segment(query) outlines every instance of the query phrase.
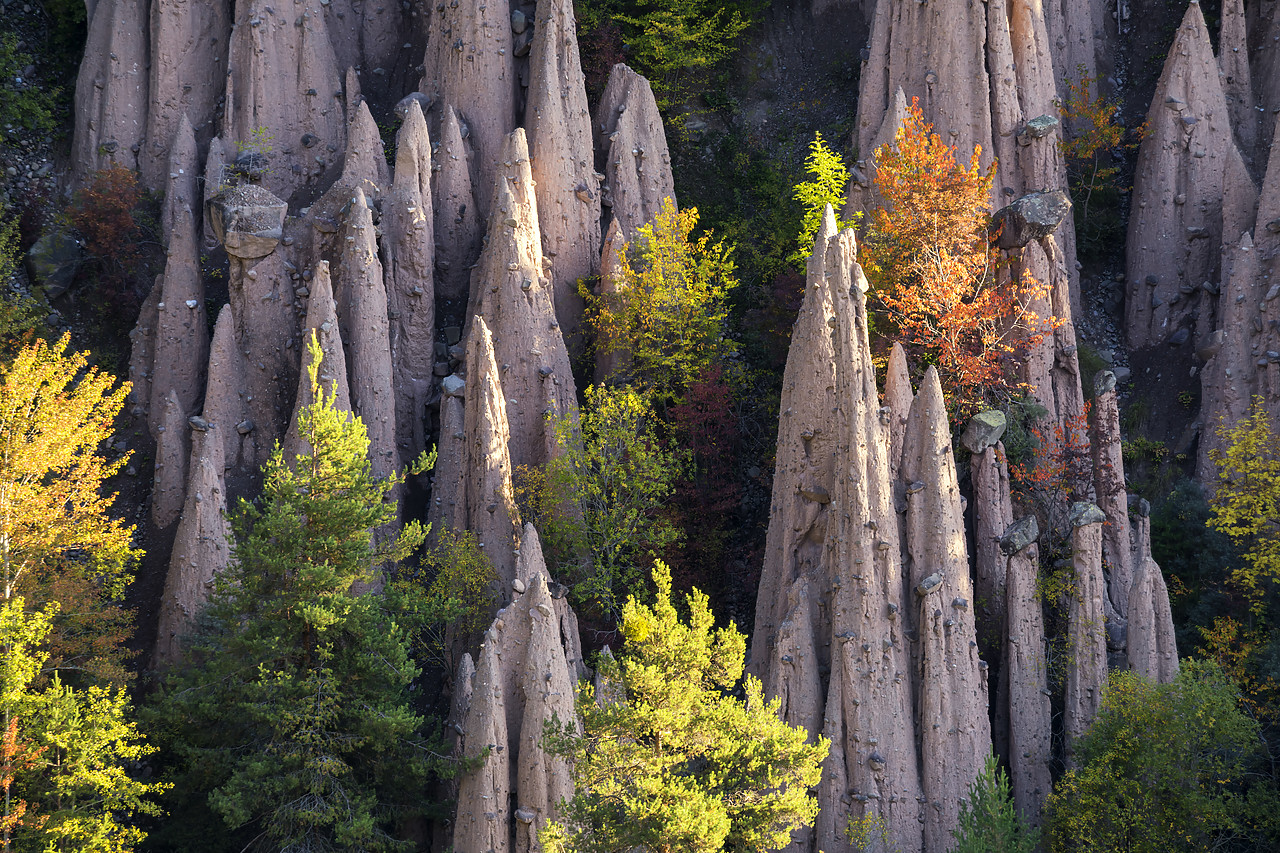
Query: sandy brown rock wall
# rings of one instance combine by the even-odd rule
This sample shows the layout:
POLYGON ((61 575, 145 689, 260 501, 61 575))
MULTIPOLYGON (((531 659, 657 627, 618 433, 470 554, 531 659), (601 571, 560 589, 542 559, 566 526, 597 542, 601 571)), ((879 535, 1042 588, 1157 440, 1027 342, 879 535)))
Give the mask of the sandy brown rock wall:
POLYGON ((74 172, 79 182, 86 182, 93 171, 114 166, 137 170, 147 128, 147 111, 150 95, 148 25, 149 17, 148 0, 105 0, 96 5, 89 20, 84 57, 77 79, 74 103, 75 121, 72 154, 74 172))
POLYGON ((539 5, 529 59, 530 69, 525 120, 544 256, 550 259, 549 275, 556 315, 570 340, 576 336, 581 321, 582 301, 576 286, 579 278, 590 278, 598 272, 601 249, 600 181, 596 177, 590 119, 577 42, 572 0, 549 0, 539 5))
POLYGON ((1232 134, 1230 109, 1201 9, 1192 2, 1177 33, 1147 115, 1147 131, 1140 147, 1126 250, 1127 287, 1125 316, 1126 334, 1131 348, 1167 343, 1181 329, 1192 327, 1201 316, 1198 343, 1202 345, 1213 327, 1211 295, 1201 285, 1219 280, 1219 249, 1224 239, 1232 243, 1252 223, 1257 193, 1232 134))

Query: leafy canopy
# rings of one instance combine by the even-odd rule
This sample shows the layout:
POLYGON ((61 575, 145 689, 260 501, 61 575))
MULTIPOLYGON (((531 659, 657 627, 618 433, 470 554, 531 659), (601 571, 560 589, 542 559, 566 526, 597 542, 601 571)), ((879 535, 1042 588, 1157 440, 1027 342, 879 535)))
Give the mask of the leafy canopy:
POLYGON ((1244 551, 1244 565, 1233 573, 1232 582, 1250 601, 1255 612, 1261 613, 1266 590, 1280 581, 1280 503, 1280 437, 1274 429, 1263 398, 1256 397, 1248 415, 1233 424, 1220 423, 1218 433, 1226 445, 1225 450, 1212 450, 1211 456, 1218 468, 1218 485, 1209 502, 1214 515, 1208 522, 1209 526, 1226 534, 1244 551))
POLYGON ((310 342, 310 380, 317 397, 299 413, 299 435, 312 452, 287 463, 278 447, 264 469, 264 485, 258 506, 242 501, 233 520, 233 562, 217 582, 198 633, 190 642, 184 667, 168 678, 157 715, 185 768, 184 787, 207 794, 209 807, 233 830, 247 826, 270 849, 396 849, 403 845, 392 836, 398 820, 423 808, 420 787, 428 768, 419 718, 410 707, 408 687, 419 672, 410 657, 413 623, 428 609, 392 583, 382 595, 356 593, 353 588, 378 584, 382 567, 401 561, 422 543, 425 533, 417 523, 407 524, 397 537, 385 532, 397 515, 389 493, 405 479, 402 473, 379 481, 372 475, 366 430, 358 418, 335 408, 333 393, 326 395, 317 378, 321 354, 313 336, 310 342))
POLYGON ((61 602, 50 639, 53 667, 74 667, 98 678, 125 681, 124 653, 119 647, 128 631, 129 614, 118 606, 138 552, 131 547, 133 530, 108 514, 115 495, 103 496, 102 485, 126 464, 128 454, 111 461, 99 452, 130 388, 127 383, 115 388, 116 378, 88 365, 88 353, 68 353, 69 335, 65 335, 51 348, 41 339, 22 347, 9 365, 0 365, 0 592, 7 601, 21 594, 34 607, 61 602))
MULTIPOLYGON (((795 185, 793 196, 803 206, 804 212, 800 233, 797 238, 798 248, 787 260, 799 267, 803 267, 805 260, 811 255, 815 236, 821 224, 825 208, 829 204, 838 215, 843 210, 847 200, 845 188, 849 179, 849 172, 840 155, 828 147, 819 132, 815 132, 805 163, 805 170, 812 178, 795 185)), ((855 216, 854 220, 840 221, 839 228, 855 227, 859 217, 855 216)))
POLYGON ((587 389, 580 417, 567 417, 556 424, 559 451, 540 472, 523 471, 524 515, 539 527, 550 565, 571 585, 576 606, 615 618, 626 595, 642 587, 646 563, 678 538, 678 532, 663 511, 687 462, 685 454, 666 448, 656 434, 656 416, 642 395, 629 386, 613 388, 598 384, 587 389))
POLYGON ((622 355, 623 365, 609 381, 632 384, 662 404, 680 399, 685 389, 711 366, 722 363, 736 354, 736 345, 726 337, 727 315, 726 296, 737 284, 730 247, 721 242, 712 243, 708 235, 690 239, 699 219, 696 209, 678 210, 669 197, 651 222, 642 227, 636 240, 621 248, 616 291, 596 295, 584 290, 588 321, 596 333, 597 353, 622 355))
POLYGON ((548 853, 600 853, 628 849, 696 853, 779 849, 787 844, 792 831, 811 823, 819 808, 806 789, 817 784, 830 742, 806 743, 807 733, 778 719, 780 700, 764 701, 760 681, 748 677, 743 686, 745 700, 729 694, 742 678, 746 638, 733 627, 716 629, 706 596, 695 590, 687 599, 689 620, 680 619, 672 603, 670 571, 659 561, 653 574, 658 596, 652 609, 630 598, 623 610, 624 651, 619 660, 603 655, 598 669, 605 687, 598 698, 590 683, 580 685, 577 706, 584 734, 571 722, 559 727, 549 722, 542 745, 551 753, 572 759, 576 796, 562 807, 563 823, 548 823, 538 838, 548 853))
POLYGON ((5 735, 0 755, 0 788, 3 792, 0 815, 0 847, 5 851, 32 851, 90 850, 105 853, 128 853, 147 836, 133 822, 140 816, 160 816, 163 812, 151 798, 168 787, 165 783, 144 783, 132 777, 126 768, 155 751, 127 718, 130 704, 123 688, 92 685, 82 690, 63 684, 57 674, 41 686, 40 674, 50 656, 45 649, 58 605, 28 613, 22 596, 0 600, 0 727, 5 735))
POLYGON ((874 186, 882 204, 871 213, 870 228, 861 250, 862 264, 877 298, 898 338, 920 365, 936 364, 955 421, 962 421, 984 407, 998 407, 1023 389, 1013 372, 1013 357, 1030 350, 1056 322, 1036 314, 1031 305, 1048 297, 1048 288, 1025 273, 1013 282, 999 266, 999 255, 987 232, 994 164, 985 171, 980 167, 980 149, 975 148, 967 166, 957 163, 955 147, 946 145, 925 119, 915 98, 893 142, 876 149, 874 186))
POLYGON ((1257 773, 1261 744, 1258 724, 1239 710, 1234 685, 1215 664, 1187 659, 1174 683, 1158 685, 1130 672, 1112 672, 1097 718, 1076 747, 1078 765, 1059 780, 1048 804, 1050 850, 1083 853, 1170 853, 1216 849, 1229 841, 1236 850, 1273 850, 1280 839, 1280 798, 1273 783, 1257 773))
POLYGON ((578 5, 581 32, 591 33, 608 23, 620 24, 622 37, 629 49, 628 60, 638 72, 649 77, 660 105, 664 109, 674 103, 688 82, 690 72, 704 71, 734 54, 741 34, 751 24, 752 16, 761 4, 736 0, 593 0, 578 5))

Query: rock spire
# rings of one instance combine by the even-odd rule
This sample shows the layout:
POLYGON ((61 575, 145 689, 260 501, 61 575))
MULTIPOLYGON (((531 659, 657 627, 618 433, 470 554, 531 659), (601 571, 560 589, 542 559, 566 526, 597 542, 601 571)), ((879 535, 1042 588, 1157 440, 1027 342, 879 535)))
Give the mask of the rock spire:
POLYGON ((834 213, 828 208, 809 262, 805 299, 795 330, 784 383, 774 494, 751 664, 773 694, 786 697, 785 718, 833 740, 818 792, 821 809, 814 835, 801 841, 802 850, 845 850, 848 818, 879 817, 902 849, 921 849, 919 760, 913 726, 912 691, 903 582, 888 466, 887 425, 882 423, 866 331, 865 284, 856 261, 853 231, 837 234, 834 213))
POLYGON ((577 291, 577 280, 595 276, 600 262, 600 183, 596 177, 590 121, 577 42, 572 0, 550 0, 539 7, 530 54, 529 85, 525 119, 543 251, 551 261, 549 272, 556 315, 569 337, 577 333, 583 303, 577 291))
POLYGON ((344 230, 340 277, 341 296, 338 303, 347 308, 339 317, 347 352, 347 365, 352 407, 368 431, 370 456, 375 476, 386 476, 398 470, 400 463, 396 440, 396 401, 393 391, 387 301, 382 265, 379 260, 371 207, 362 189, 357 188, 350 202, 350 209, 344 230))
POLYGON ((522 557, 522 574, 529 578, 515 583, 515 596, 510 605, 498 613, 482 644, 462 733, 463 755, 483 760, 460 779, 453 845, 457 850, 538 851, 537 832, 555 815, 560 801, 572 797, 573 787, 565 761, 545 754, 540 745, 544 724, 554 718, 564 721, 573 720, 577 674, 573 658, 577 637, 565 637, 543 565, 532 528, 527 528, 532 535, 531 561, 522 557))
POLYGON ((1078 502, 1071 505, 1070 516, 1075 587, 1070 596, 1068 611, 1068 641, 1072 654, 1072 665, 1067 668, 1065 708, 1065 726, 1069 753, 1073 742, 1085 733, 1098 711, 1107 678, 1106 610, 1105 601, 1107 594, 1102 568, 1102 531, 1107 518, 1097 506, 1086 502, 1078 502))
POLYGON ((946 409, 937 370, 930 367, 912 404, 907 425, 901 475, 907 497, 906 530, 909 581, 914 591, 919 671, 916 706, 920 741, 923 795, 927 801, 924 813, 925 850, 946 850, 951 844, 951 832, 958 824, 959 806, 992 749, 987 696, 986 664, 979 657, 960 494, 955 473, 946 409))
POLYGON ((381 217, 384 280, 391 321, 389 331, 396 403, 397 448, 403 460, 412 460, 429 447, 429 431, 424 423, 435 363, 435 294, 433 278, 435 255, 431 185, 431 144, 421 106, 412 100, 399 133, 394 178, 389 195, 383 202, 381 217))
POLYGON ((230 556, 230 531, 226 518, 227 500, 224 476, 223 441, 219 434, 225 427, 207 425, 195 431, 190 469, 191 479, 178 527, 160 606, 158 630, 154 658, 157 666, 162 667, 172 664, 180 657, 182 635, 189 629, 200 609, 208 599, 215 577, 226 569, 230 556))
MULTIPOLYGON (((1021 814, 1034 825, 1038 825, 1043 807, 1051 788, 1051 711, 1043 615, 1037 584, 1039 563, 1034 531, 1020 537, 1008 530, 1003 540, 1011 552, 1007 558, 1005 609, 1007 619, 1004 646, 1001 695, 1007 697, 1007 706, 998 710, 1008 714, 1008 742, 1004 754, 1008 757, 1015 804, 1021 814)), ((1035 528, 1034 517, 1026 517, 1010 527, 1035 528)))
POLYGON ((510 3, 506 0, 462 0, 458 3, 437 4, 429 14, 427 46, 421 90, 432 98, 434 103, 453 106, 464 123, 475 152, 475 185, 481 189, 476 200, 482 217, 490 211, 488 193, 492 192, 506 138, 516 126, 516 100, 518 87, 513 50, 510 3))
POLYGON ((461 316, 468 300, 470 271, 479 254, 484 230, 475 201, 472 178, 473 149, 462 133, 462 122, 453 106, 445 106, 440 135, 440 145, 435 158, 436 178, 434 192, 434 233, 439 247, 436 256, 436 293, 461 316))
POLYGON ((166 185, 165 168, 173 157, 169 142, 180 135, 179 124, 188 120, 200 138, 207 142, 214 132, 212 125, 219 99, 224 93, 225 60, 231 31, 231 4, 226 0, 208 0, 204 2, 183 2, 179 0, 155 0, 151 3, 149 97, 146 119, 146 141, 140 156, 142 179, 146 185, 157 189, 166 185))
POLYGON ((595 123, 597 161, 603 163, 602 203, 618 221, 627 240, 634 239, 640 228, 660 210, 664 200, 669 198, 676 203, 670 156, 662 121, 649 81, 624 64, 617 64, 612 70, 597 109, 595 123))
MULTIPOLYGON (((76 175, 82 182, 99 169, 118 166, 133 170, 139 166, 139 154, 146 138, 149 85, 148 0, 104 0, 95 6, 89 18, 86 46, 77 81, 75 96, 75 128, 72 155, 76 175)), ((162 139, 172 139, 172 131, 162 139)))
POLYGON ((1143 500, 1136 500, 1137 517, 1130 529, 1132 540, 1132 561, 1136 568, 1128 604, 1128 659, 1130 668, 1142 676, 1161 683, 1171 682, 1179 671, 1179 662, 1168 593, 1161 569, 1151 556, 1149 505, 1143 500))
POLYGON ((162 418, 166 400, 171 392, 176 393, 181 411, 194 414, 203 390, 204 371, 207 364, 209 343, 204 284, 201 274, 196 226, 191 209, 185 207, 177 216, 169 246, 164 276, 157 278, 156 287, 162 295, 156 304, 157 319, 150 387, 149 425, 154 436, 162 418))
POLYGON ((984 48, 986 41, 986 20, 964 0, 946 0, 924 4, 908 2, 882 2, 876 4, 869 46, 860 81, 856 135, 859 151, 870 153, 898 88, 902 88, 908 101, 918 97, 924 116, 966 156, 977 145, 982 146, 984 166, 991 162, 993 150, 990 87, 984 48))
POLYGON ((510 455, 513 466, 541 467, 556 451, 555 422, 576 412, 576 395, 565 342, 553 305, 549 277, 544 266, 538 216, 525 132, 519 128, 508 137, 493 192, 494 205, 489 218, 487 243, 472 277, 472 316, 482 316, 492 333, 495 357, 501 368, 500 380, 510 431, 510 455))
POLYGON ((1139 152, 1127 246, 1126 330, 1130 347, 1140 348, 1166 342, 1173 345, 1180 330, 1191 328, 1201 316, 1199 344, 1205 341, 1212 329, 1211 295, 1201 285, 1219 280, 1218 248, 1224 238, 1233 241, 1251 225, 1257 193, 1232 134, 1230 111, 1199 3, 1190 4, 1170 50, 1147 116, 1147 130, 1139 152))
POLYGON ((274 193, 287 200, 296 188, 319 180, 339 152, 346 150, 347 135, 342 76, 331 42, 325 16, 314 9, 300 9, 295 15, 264 0, 237 3, 228 61, 222 137, 252 159, 255 154, 264 159, 262 183, 274 193))

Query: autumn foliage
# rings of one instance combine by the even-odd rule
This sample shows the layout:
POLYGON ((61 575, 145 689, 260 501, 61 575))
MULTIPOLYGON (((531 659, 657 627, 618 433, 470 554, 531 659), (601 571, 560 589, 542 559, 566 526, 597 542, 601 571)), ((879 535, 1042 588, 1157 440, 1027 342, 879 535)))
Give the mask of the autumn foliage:
POLYGON ((140 228, 134 214, 143 196, 137 173, 118 166, 96 172, 88 184, 77 192, 68 213, 70 223, 81 236, 86 252, 94 261, 98 271, 97 286, 103 297, 130 308, 136 300, 132 278, 142 258, 140 228))
POLYGON ((954 419, 961 420, 983 407, 1000 403, 1021 389, 1013 369, 1017 357, 1038 343, 1052 326, 1051 319, 1039 317, 1030 307, 1048 288, 1025 275, 1014 280, 987 234, 994 165, 984 170, 979 163, 980 149, 976 147, 967 166, 957 162, 955 146, 946 145, 925 119, 915 99, 893 143, 876 149, 875 189, 882 204, 872 212, 862 255, 863 265, 893 334, 921 365, 936 364, 954 419))
POLYGON ((129 614, 114 604, 123 594, 135 553, 131 546, 132 529, 109 515, 113 496, 102 495, 102 484, 124 466, 128 457, 109 459, 99 453, 99 446, 110 436, 113 420, 123 404, 129 386, 116 387, 115 377, 87 366, 87 353, 67 353, 69 338, 65 336, 51 348, 42 340, 23 347, 8 367, 0 367, 0 578, 5 601, 22 594, 36 608, 55 601, 62 604, 50 638, 53 668, 68 666, 115 683, 125 679, 123 639, 128 635, 129 614))

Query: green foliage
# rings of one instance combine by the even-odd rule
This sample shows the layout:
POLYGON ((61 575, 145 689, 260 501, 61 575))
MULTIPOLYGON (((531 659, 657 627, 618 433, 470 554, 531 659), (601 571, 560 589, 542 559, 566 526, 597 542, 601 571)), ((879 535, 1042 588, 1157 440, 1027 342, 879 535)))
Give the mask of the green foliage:
POLYGON ((1233 424, 1219 424, 1218 433, 1227 448, 1210 452, 1218 468, 1218 487, 1209 500, 1214 516, 1208 522, 1210 527, 1224 533, 1243 550, 1244 564, 1232 576, 1233 584, 1247 596, 1256 612, 1262 612, 1265 591, 1280 581, 1280 533, 1275 520, 1280 517, 1280 436, 1274 430, 1263 399, 1257 396, 1248 415, 1233 424))
POLYGON ((1171 853, 1219 849, 1229 841, 1235 850, 1267 850, 1280 840, 1280 801, 1273 783, 1256 774, 1261 745, 1258 724, 1239 710, 1235 687, 1216 665, 1187 659, 1174 683, 1159 686, 1127 671, 1112 673, 1094 724, 1076 746, 1078 765, 1059 780, 1048 803, 1048 836, 1053 853, 1113 853, 1171 853))
POLYGON ((428 582, 426 590, 422 591, 405 576, 397 589, 402 600, 401 605, 413 614, 412 623, 422 626, 415 640, 415 654, 419 662, 434 658, 447 671, 455 669, 446 633, 451 628, 457 636, 465 637, 483 631, 489 624, 497 604, 498 579, 491 561, 479 544, 476 534, 471 530, 452 531, 446 528, 435 532, 431 545, 424 550, 422 562, 428 582))
POLYGON ((683 94, 691 72, 704 71, 734 54, 738 38, 751 24, 752 16, 762 4, 735 0, 595 0, 588 2, 583 1, 577 8, 580 32, 593 33, 608 21, 622 26, 622 37, 629 49, 627 60, 638 72, 649 78, 661 107, 668 108, 683 94))
POLYGON ((698 218, 696 209, 678 210, 669 197, 651 222, 641 228, 638 239, 621 250, 620 281, 616 291, 597 296, 585 291, 588 321, 595 331, 597 352, 620 354, 624 363, 610 381, 632 383, 661 403, 677 401, 690 383, 715 364, 722 364, 736 353, 736 344, 726 337, 726 296, 737 284, 731 249, 722 242, 711 243, 709 236, 690 239, 698 218))
POLYGON ((265 467, 262 495, 257 506, 242 501, 234 517, 234 560, 217 583, 182 667, 166 680, 156 716, 184 767, 183 787, 208 793, 208 806, 233 830, 246 826, 270 849, 323 850, 388 850, 403 846, 393 836, 398 820, 425 808, 420 792, 429 766, 419 731, 423 721, 410 708, 408 687, 419 672, 409 655, 415 621, 426 618, 423 605, 404 606, 406 595, 392 586, 387 595, 358 594, 353 588, 377 583, 381 568, 401 560, 424 541, 424 530, 412 522, 396 537, 384 531, 397 515, 388 494, 404 480, 403 473, 379 481, 372 476, 366 431, 359 419, 336 409, 317 381, 320 350, 312 337, 310 371, 317 398, 299 414, 299 435, 313 451, 288 465, 278 447, 265 467))
POLYGON ((859 817, 850 817, 844 833, 857 853, 870 853, 870 851, 897 851, 890 838, 887 820, 879 815, 867 814, 859 817))
MULTIPOLYGON (((1120 122, 1121 104, 1094 90, 1099 81, 1088 76, 1083 66, 1077 66, 1078 82, 1066 78, 1067 99, 1054 102, 1068 129, 1058 144, 1067 165, 1069 188, 1073 203, 1073 213, 1081 258, 1102 259, 1123 244, 1125 239, 1124 188, 1116 154, 1135 147, 1137 142, 1125 143, 1125 128, 1120 122)), ((1144 129, 1138 128, 1139 139, 1144 129)))
POLYGON ((542 745, 550 752, 570 759, 577 794, 562 810, 563 824, 550 823, 539 837, 547 853, 596 853, 632 849, 702 853, 769 850, 785 846, 792 831, 811 823, 818 810, 807 789, 817 784, 830 743, 823 739, 806 744, 807 733, 778 720, 780 700, 764 701, 760 681, 748 677, 743 686, 745 701, 729 694, 742 678, 746 638, 732 625, 715 631, 707 597, 695 590, 688 598, 689 621, 680 620, 672 603, 670 571, 659 561, 653 575, 658 594, 652 609, 630 598, 624 608, 622 624, 627 643, 619 660, 603 657, 599 671, 609 689, 600 705, 590 683, 581 684, 576 708, 584 726, 580 735, 575 723, 548 724, 542 745))
POLYGON ((1077 361, 1080 372, 1080 378, 1082 389, 1088 399, 1092 399, 1094 392, 1094 381, 1096 374, 1103 370, 1108 369, 1109 365, 1102 357, 1099 351, 1084 343, 1077 345, 1077 361))
POLYGON ((805 170, 812 178, 795 185, 793 196, 805 209, 795 251, 787 259, 800 268, 812 253, 814 239, 821 224, 826 205, 831 205, 837 216, 840 229, 856 226, 858 217, 848 221, 839 219, 846 203, 845 187, 849 179, 849 172, 840 155, 826 146, 821 133, 816 133, 809 147, 809 154, 805 162, 805 170))
POLYGON ((1195 649, 1201 638, 1201 630, 1210 627, 1216 618, 1233 613, 1238 596, 1227 586, 1227 580, 1241 565, 1240 555, 1226 534, 1207 526, 1212 514, 1201 487, 1194 480, 1183 480, 1170 490, 1163 500, 1153 506, 1151 517, 1152 555, 1167 577, 1179 649, 1195 649))
POLYGON ((23 852, 76 850, 127 853, 146 836, 133 822, 140 816, 157 816, 163 813, 150 798, 169 787, 162 783, 145 783, 131 777, 126 769, 154 751, 128 719, 129 701, 123 689, 94 686, 79 690, 63 684, 56 675, 41 688, 39 675, 49 656, 45 648, 58 606, 52 604, 42 611, 26 612, 22 597, 13 597, 0 603, 0 728, 11 733, 10 744, 19 746, 23 761, 15 761, 13 748, 0 753, 0 776, 7 780, 1 819, 4 849, 23 852))
POLYGON ((1136 435, 1131 438, 1122 441, 1122 454, 1124 461, 1128 464, 1134 464, 1143 460, 1156 463, 1164 461, 1169 456, 1169 449, 1162 441, 1154 440, 1141 435, 1136 435))
POLYGON ((1031 461, 1039 445, 1039 441, 1033 427, 1048 414, 1048 410, 1044 407, 1031 394, 1025 393, 1008 399, 1002 410, 1006 417, 1006 429, 1003 439, 1007 461, 1010 466, 1024 465, 1031 461))
POLYGON ((23 77, 22 70, 33 62, 31 55, 18 49, 18 39, 12 34, 0 33, 0 126, 11 125, 42 133, 52 132, 55 127, 53 109, 60 90, 44 86, 38 86, 23 77))
POLYGON ((579 418, 568 417, 555 425, 560 451, 541 472, 525 471, 521 489, 523 516, 535 522, 541 532, 548 559, 556 574, 571 584, 575 606, 615 617, 624 598, 642 587, 646 564, 678 538, 678 531, 662 512, 688 460, 684 454, 664 447, 655 433, 656 417, 644 397, 631 387, 589 386, 579 418))
POLYGON ((1009 778, 994 756, 988 756, 983 769, 969 787, 967 800, 961 802, 958 825, 952 832, 956 842, 951 853, 1035 853, 1039 844, 1039 832, 1030 827, 1014 806, 1009 778))

